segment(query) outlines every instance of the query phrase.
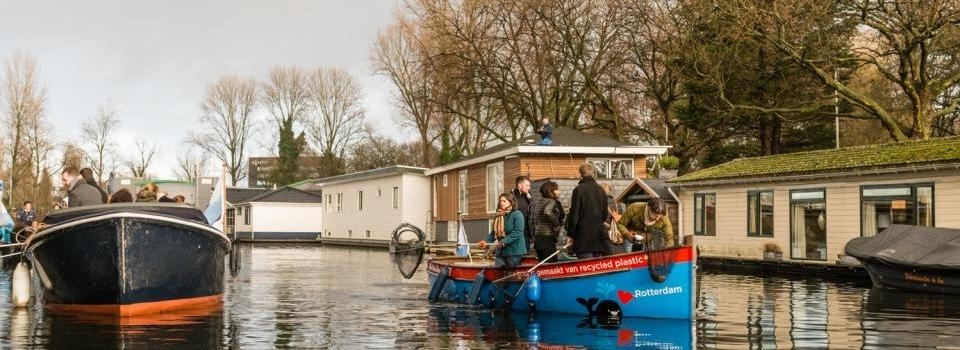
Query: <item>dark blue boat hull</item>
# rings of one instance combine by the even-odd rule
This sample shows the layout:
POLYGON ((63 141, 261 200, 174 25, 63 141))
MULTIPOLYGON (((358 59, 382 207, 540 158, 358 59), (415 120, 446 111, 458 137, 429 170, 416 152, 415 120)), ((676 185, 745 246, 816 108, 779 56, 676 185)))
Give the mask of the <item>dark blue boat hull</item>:
POLYGON ((59 224, 42 232, 28 241, 26 249, 36 281, 41 286, 43 300, 49 306, 63 305, 78 306, 88 305, 109 307, 182 300, 210 300, 211 296, 218 299, 223 292, 225 255, 229 252, 229 242, 226 236, 208 226, 174 217, 140 213, 111 213, 93 217, 82 218, 59 224))

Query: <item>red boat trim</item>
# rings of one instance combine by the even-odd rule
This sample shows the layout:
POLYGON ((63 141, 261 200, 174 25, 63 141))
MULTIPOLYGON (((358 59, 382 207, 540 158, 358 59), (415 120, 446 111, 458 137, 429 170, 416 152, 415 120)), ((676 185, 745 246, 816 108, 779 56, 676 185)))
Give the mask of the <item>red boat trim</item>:
POLYGON ((170 311, 206 307, 220 303, 222 299, 222 294, 208 296, 179 299, 129 304, 46 304, 47 309, 57 312, 75 312, 106 315, 113 315, 123 317, 137 316, 161 313, 170 311))

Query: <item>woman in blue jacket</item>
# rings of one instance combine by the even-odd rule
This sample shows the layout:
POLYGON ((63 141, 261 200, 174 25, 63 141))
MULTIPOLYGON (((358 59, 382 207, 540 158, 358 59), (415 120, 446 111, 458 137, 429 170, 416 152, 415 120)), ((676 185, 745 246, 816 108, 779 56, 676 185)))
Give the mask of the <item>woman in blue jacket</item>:
POLYGON ((479 242, 479 248, 486 249, 489 245, 496 253, 497 261, 496 266, 514 266, 519 265, 523 255, 527 254, 526 241, 524 235, 524 218, 522 212, 517 209, 517 202, 512 193, 507 192, 499 195, 498 200, 498 208, 496 216, 494 219, 493 227, 486 239, 479 242))

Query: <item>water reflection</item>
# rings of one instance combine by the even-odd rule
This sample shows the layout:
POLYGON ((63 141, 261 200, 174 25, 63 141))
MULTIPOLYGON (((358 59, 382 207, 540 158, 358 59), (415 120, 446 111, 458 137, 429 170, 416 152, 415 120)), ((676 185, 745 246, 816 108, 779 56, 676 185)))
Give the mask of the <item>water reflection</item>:
POLYGON ((932 295, 865 287, 862 283, 839 283, 813 279, 790 279, 701 272, 698 277, 699 301, 697 322, 629 319, 617 328, 605 328, 592 319, 571 315, 539 314, 531 318, 526 314, 499 314, 444 304, 429 304, 425 297, 430 287, 422 270, 410 280, 402 280, 385 251, 309 245, 242 245, 243 269, 238 277, 227 279, 223 305, 206 310, 170 315, 122 320, 46 312, 43 308, 17 309, 10 307, 10 271, 0 269, 0 328, 5 331, 0 340, 0 348, 165 348, 230 349, 379 348, 478 349, 505 348, 659 348, 688 349, 696 340, 696 348, 942 348, 960 345, 960 296, 932 295))
POLYGON ((891 348, 900 347, 929 347, 943 348, 956 347, 960 342, 960 302, 958 296, 919 293, 875 287, 868 292, 867 301, 863 316, 863 341, 866 345, 891 348))
POLYGON ((541 349, 564 348, 639 348, 662 349, 691 349, 693 344, 692 334, 693 326, 689 320, 663 320, 628 318, 619 326, 609 327, 599 325, 595 318, 572 315, 544 313, 533 315, 518 313, 493 313, 487 310, 465 309, 450 305, 430 307, 430 318, 431 330, 458 338, 458 346, 470 345, 469 340, 482 344, 509 344, 516 347, 541 349))

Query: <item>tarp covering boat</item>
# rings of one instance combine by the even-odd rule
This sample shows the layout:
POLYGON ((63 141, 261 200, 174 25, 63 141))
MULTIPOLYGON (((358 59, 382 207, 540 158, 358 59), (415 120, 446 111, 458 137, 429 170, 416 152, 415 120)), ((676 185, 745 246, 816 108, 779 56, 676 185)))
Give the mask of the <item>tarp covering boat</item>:
POLYGON ((875 236, 855 238, 848 242, 845 248, 846 254, 853 256, 865 262, 879 262, 891 265, 909 266, 919 269, 960 269, 960 230, 952 229, 905 225, 892 225, 875 236))

